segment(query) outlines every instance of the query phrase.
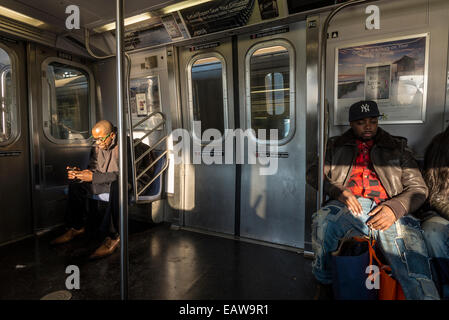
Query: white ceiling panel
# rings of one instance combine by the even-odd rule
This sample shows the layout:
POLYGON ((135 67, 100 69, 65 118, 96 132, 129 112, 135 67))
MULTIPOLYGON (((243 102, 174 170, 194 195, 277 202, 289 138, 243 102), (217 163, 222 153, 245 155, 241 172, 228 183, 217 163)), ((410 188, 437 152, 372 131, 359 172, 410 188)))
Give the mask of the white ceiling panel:
MULTIPOLYGON (((67 6, 75 4, 79 6, 80 10, 80 15, 81 25, 90 27, 100 25, 104 23, 109 22, 115 18, 115 0, 2 0, 1 5, 19 12, 33 17, 48 23, 56 28, 54 31, 58 33, 65 31, 65 22, 67 15, 65 12, 67 6)), ((125 17, 131 16, 141 12, 158 9, 183 0, 125 0, 125 17)))

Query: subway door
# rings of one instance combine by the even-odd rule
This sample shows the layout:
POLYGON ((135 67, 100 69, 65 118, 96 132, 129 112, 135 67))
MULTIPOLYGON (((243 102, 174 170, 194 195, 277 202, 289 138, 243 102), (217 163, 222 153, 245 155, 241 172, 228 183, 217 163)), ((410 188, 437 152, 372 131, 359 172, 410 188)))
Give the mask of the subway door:
POLYGON ((26 74, 25 63, 26 59, 24 44, 13 40, 0 40, 0 178, 2 182, 0 186, 0 201, 1 205, 0 216, 0 244, 23 237, 32 233, 32 215, 30 189, 29 142, 26 74))
POLYGON ((235 164, 225 164, 224 135, 225 130, 234 128, 233 116, 232 77, 232 44, 230 40, 221 40, 213 44, 214 48, 200 49, 189 47, 183 47, 179 49, 179 58, 183 119, 183 128, 189 130, 191 145, 193 145, 194 139, 199 147, 191 152, 190 159, 191 164, 185 164, 185 189, 183 212, 184 226, 222 233, 234 234, 235 206, 235 164), (208 129, 214 129, 217 143, 212 153, 205 148, 208 139, 202 134, 208 129), (215 163, 207 164, 202 161, 208 156, 213 156, 215 163), (200 121, 201 129, 194 132, 193 127, 194 121, 200 121), (201 163, 192 160, 201 158, 201 163))
POLYGON ((66 166, 76 166, 82 169, 87 167, 89 156, 93 143, 90 132, 95 120, 95 95, 94 78, 86 60, 58 52, 54 49, 28 44, 29 81, 32 85, 31 90, 31 102, 33 137, 33 149, 34 185, 35 229, 43 229, 64 223, 68 184, 66 166))
POLYGON ((239 78, 241 91, 240 98, 241 111, 240 116, 242 129, 255 129, 255 134, 250 134, 249 139, 256 144, 259 151, 264 144, 271 161, 271 168, 266 175, 261 175, 261 168, 269 168, 262 164, 260 159, 254 164, 247 163, 242 166, 240 236, 298 248, 304 248, 305 192, 305 165, 306 155, 305 144, 306 94, 305 90, 306 78, 305 58, 306 52, 305 21, 284 28, 284 33, 264 37, 262 33, 257 35, 243 35, 239 37, 238 45, 239 57, 239 78), (278 129, 278 140, 270 140, 269 129, 278 129), (265 138, 257 133, 258 129, 266 129, 265 138), (277 150, 272 146, 277 145, 277 150))

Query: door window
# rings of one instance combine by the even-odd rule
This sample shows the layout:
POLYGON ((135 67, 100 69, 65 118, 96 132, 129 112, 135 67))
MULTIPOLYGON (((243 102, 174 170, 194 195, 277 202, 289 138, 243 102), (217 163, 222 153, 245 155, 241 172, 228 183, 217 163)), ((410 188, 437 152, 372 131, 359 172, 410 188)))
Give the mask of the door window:
POLYGON ((85 140, 89 140, 92 120, 92 112, 93 106, 91 94, 91 78, 89 72, 83 68, 56 61, 52 61, 47 64, 45 72, 46 80, 44 91, 47 90, 47 99, 44 100, 44 110, 47 103, 47 112, 44 112, 44 130, 51 141, 62 143, 69 143, 73 141, 85 140))
POLYGON ((16 96, 16 92, 15 77, 16 71, 13 64, 12 57, 5 50, 0 47, 0 145, 6 145, 12 142, 18 136, 18 120, 17 118, 18 114, 16 96))
POLYGON ((282 42, 279 44, 264 43, 254 46, 248 53, 246 61, 247 79, 247 102, 249 113, 249 126, 254 130, 258 139, 258 129, 266 129, 266 140, 270 140, 270 129, 274 129, 278 130, 278 140, 286 140, 293 130, 292 126, 294 117, 294 92, 293 55, 291 46, 282 42))
POLYGON ((189 83, 191 116, 194 121, 201 121, 201 136, 206 129, 215 129, 219 130, 222 136, 227 126, 227 103, 226 82, 225 63, 224 58, 217 54, 211 55, 203 55, 194 58, 189 65, 189 83))

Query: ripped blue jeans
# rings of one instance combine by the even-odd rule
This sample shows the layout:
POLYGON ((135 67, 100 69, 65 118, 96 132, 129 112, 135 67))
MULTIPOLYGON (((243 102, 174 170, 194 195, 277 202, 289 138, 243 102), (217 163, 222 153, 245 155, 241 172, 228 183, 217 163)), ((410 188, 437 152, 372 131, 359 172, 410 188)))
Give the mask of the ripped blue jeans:
MULTIPOLYGON (((391 267, 395 278, 401 285, 406 299, 417 300, 428 300, 439 299, 439 295, 432 277, 429 258, 418 220, 408 215, 398 220, 386 231, 380 231, 374 230, 374 235, 388 263, 391 267)), ((365 198, 357 198, 363 209, 363 214, 357 217, 353 216, 345 205, 339 201, 333 200, 312 215, 312 243, 315 259, 312 265, 312 271, 318 281, 324 284, 332 284, 332 270, 331 253, 337 250, 339 241, 344 238, 363 235, 369 235, 369 229, 365 222, 369 219, 368 213, 377 205, 373 200, 365 198)))
POLYGON ((424 232, 424 236, 430 256, 433 260, 435 271, 437 273, 443 299, 449 299, 449 221, 440 216, 435 216, 422 223, 422 228, 424 232))

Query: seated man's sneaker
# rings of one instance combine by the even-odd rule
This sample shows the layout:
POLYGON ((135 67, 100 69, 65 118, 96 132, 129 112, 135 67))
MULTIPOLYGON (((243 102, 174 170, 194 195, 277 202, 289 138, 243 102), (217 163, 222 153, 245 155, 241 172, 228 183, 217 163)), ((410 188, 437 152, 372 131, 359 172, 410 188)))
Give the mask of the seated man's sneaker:
POLYGON ((103 243, 90 257, 92 259, 105 257, 111 255, 116 249, 119 246, 120 242, 120 236, 115 239, 111 239, 110 237, 106 237, 106 238, 103 243))
POLYGON ((56 238, 52 241, 51 240, 51 244, 55 245, 56 244, 63 244, 68 242, 72 240, 77 236, 82 234, 85 232, 85 228, 84 227, 79 230, 73 229, 75 228, 71 228, 66 232, 62 235, 56 238))

